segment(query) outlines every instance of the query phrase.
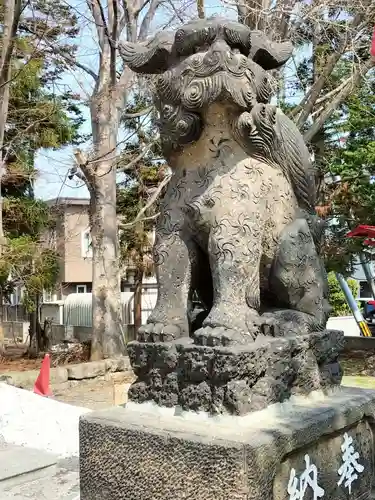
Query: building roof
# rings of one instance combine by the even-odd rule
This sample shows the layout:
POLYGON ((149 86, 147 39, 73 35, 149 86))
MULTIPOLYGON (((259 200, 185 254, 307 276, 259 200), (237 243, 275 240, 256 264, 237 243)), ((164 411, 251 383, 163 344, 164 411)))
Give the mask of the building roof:
POLYGON ((55 198, 47 200, 46 201, 47 205, 52 206, 56 205, 59 206, 63 205, 70 206, 88 206, 89 204, 89 199, 87 198, 62 197, 61 197, 57 198, 55 198))

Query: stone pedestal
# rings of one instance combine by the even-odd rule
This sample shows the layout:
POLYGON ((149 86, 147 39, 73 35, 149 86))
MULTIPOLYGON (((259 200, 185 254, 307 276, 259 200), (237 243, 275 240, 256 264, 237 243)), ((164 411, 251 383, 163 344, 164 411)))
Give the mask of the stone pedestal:
POLYGON ((126 408, 119 407, 82 416, 80 424, 80 466, 81 500, 321 500, 370 500, 374 473, 374 441, 375 391, 338 387, 329 397, 313 394, 309 397, 293 397, 288 401, 242 417, 226 415, 212 417, 204 413, 181 412, 177 415, 175 409, 161 408, 149 402, 144 404, 129 403, 126 408), (343 464, 344 443, 352 440, 348 454, 358 453, 355 459, 360 471, 351 471, 358 476, 351 484, 351 494, 345 477, 340 485, 339 469, 343 464), (311 467, 305 483, 302 477, 309 463, 311 467), (317 484, 316 497, 313 493, 314 470, 317 484))
POLYGON ((254 343, 224 347, 194 344, 191 338, 179 339, 173 342, 130 342, 127 347, 131 364, 137 379, 130 388, 128 395, 130 400, 139 403, 153 400, 157 405, 168 407, 181 406, 183 410, 204 411, 214 414, 227 414, 242 415, 261 410, 274 403, 281 402, 296 394, 308 394, 319 389, 325 391, 331 387, 340 384, 342 375, 337 358, 343 347, 344 335, 342 331, 326 330, 296 337, 278 338, 259 336, 254 343))

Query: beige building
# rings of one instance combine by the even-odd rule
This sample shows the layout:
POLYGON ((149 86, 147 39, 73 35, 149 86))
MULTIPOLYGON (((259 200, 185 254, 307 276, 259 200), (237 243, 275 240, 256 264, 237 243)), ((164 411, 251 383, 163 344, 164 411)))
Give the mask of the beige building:
POLYGON ((63 299, 68 295, 72 293, 87 293, 91 292, 92 282, 92 256, 91 241, 89 227, 89 217, 88 213, 89 203, 89 199, 71 198, 59 198, 46 201, 56 215, 56 227, 47 235, 48 244, 56 249, 60 256, 60 266, 59 289, 50 297, 45 297, 45 301, 63 299))
MULTIPOLYGON (((47 243, 58 251, 60 258, 60 273, 58 289, 53 294, 45 294, 44 302, 61 300, 71 293, 90 293, 92 289, 92 253, 88 211, 89 207, 89 200, 80 198, 59 198, 46 201, 56 215, 56 224, 54 230, 47 235, 47 243)), ((134 268, 129 262, 123 270, 123 277, 121 285, 121 291, 133 291, 134 268)), ((144 288, 155 288, 155 277, 144 277, 144 288)))
MULTIPOLYGON (((43 292, 43 303, 49 303, 64 300, 68 295, 78 293, 92 293, 92 256, 91 239, 89 227, 89 200, 80 198, 58 198, 49 200, 47 203, 55 215, 56 225, 45 236, 42 243, 56 250, 60 256, 60 273, 56 289, 51 292, 43 292)), ((145 320, 154 306, 156 298, 156 281, 154 276, 144 277, 144 291, 143 307, 145 320)), ((124 277, 121 284, 121 292, 134 292, 134 268, 129 262, 123 273, 124 277)), ((16 289, 11 298, 11 306, 22 304, 23 288, 16 289)))

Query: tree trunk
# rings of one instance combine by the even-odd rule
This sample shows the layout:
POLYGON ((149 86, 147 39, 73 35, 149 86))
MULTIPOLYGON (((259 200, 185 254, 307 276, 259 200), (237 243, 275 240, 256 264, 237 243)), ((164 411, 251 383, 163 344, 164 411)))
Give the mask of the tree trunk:
MULTIPOLYGON (((6 241, 4 236, 3 223, 3 209, 2 186, 2 179, 4 167, 3 160, 4 136, 7 120, 9 103, 9 99, 11 68, 11 61, 13 53, 15 37, 19 24, 21 13, 21 0, 7 0, 1 4, 3 13, 0 59, 0 257, 2 253, 2 248, 6 241)), ((1 308, 0 315, 0 350, 3 349, 4 343, 3 318, 3 308, 1 308)))
POLYGON ((205 11, 204 0, 197 0, 197 8, 198 18, 203 19, 205 18, 205 11))
POLYGON ((90 219, 92 240, 93 258, 92 320, 93 330, 91 353, 91 360, 97 360, 112 357, 116 357, 125 354, 125 345, 122 324, 120 296, 120 278, 117 223, 116 202, 116 166, 115 162, 118 125, 118 111, 110 96, 97 96, 92 100, 91 112, 94 148, 95 153, 92 168, 95 172, 91 182, 90 197, 90 219))
MULTIPOLYGON (((33 311, 29 313, 29 324, 30 322, 29 331, 29 347, 28 352, 30 358, 38 357, 40 350, 40 338, 38 326, 38 310, 36 306, 33 311)), ((35 297, 34 300, 35 302, 35 297)))
POLYGON ((3 326, 4 316, 4 305, 3 294, 3 290, 4 289, 0 288, 0 355, 4 348, 4 334, 2 326, 3 326))
POLYGON ((135 280, 134 303, 134 323, 135 331, 137 332, 139 328, 142 324, 142 297, 143 277, 144 273, 143 266, 141 266, 136 270, 135 280))

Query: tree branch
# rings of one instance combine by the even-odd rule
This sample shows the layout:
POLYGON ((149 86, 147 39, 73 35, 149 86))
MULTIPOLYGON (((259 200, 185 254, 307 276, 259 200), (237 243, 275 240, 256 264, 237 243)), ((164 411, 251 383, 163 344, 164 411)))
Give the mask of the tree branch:
POLYGON ((360 83, 362 78, 366 75, 369 70, 375 66, 375 59, 369 59, 363 66, 359 62, 355 67, 352 75, 345 87, 343 87, 336 97, 331 102, 319 116, 317 119, 307 131, 304 135, 304 139, 306 142, 310 142, 323 126, 324 124, 338 107, 360 83))
POLYGON ((137 223, 144 222, 152 220, 155 220, 160 214, 160 212, 157 213, 151 216, 133 220, 132 222, 128 223, 121 223, 119 224, 122 229, 125 229, 130 227, 137 223))
MULTIPOLYGON (((105 31, 107 27, 104 14, 103 9, 101 5, 100 0, 87 0, 87 4, 91 12, 96 26, 99 44, 99 45, 103 51, 105 35, 105 31)), ((108 34, 108 29, 107 32, 108 34)))
POLYGON ((172 174, 167 174, 147 203, 140 211, 136 217, 132 222, 128 223, 122 225, 122 227, 128 227, 133 225, 140 221, 145 213, 157 200, 165 186, 169 183, 172 174))
POLYGON ((148 34, 150 27, 151 24, 155 16, 156 11, 161 2, 161 0, 151 0, 151 2, 147 12, 144 16, 140 27, 138 37, 139 41, 144 41, 146 38, 148 34))
MULTIPOLYGON (((9 96, 9 84, 11 69, 11 61, 14 45, 15 38, 19 23, 22 10, 21 0, 4 1, 4 9, 3 30, 1 44, 0 69, 0 127, 0 182, 1 184, 2 167, 3 163, 2 156, 2 152, 5 129, 8 114, 9 96)), ((0 233, 0 237, 2 237, 2 224, 1 222, 0 233)))
POLYGON ((125 119, 129 119, 141 117, 145 115, 147 115, 153 110, 153 106, 150 106, 141 111, 136 113, 122 113, 121 117, 125 119))
POLYGON ((133 72, 126 66, 123 70, 121 75, 117 82, 116 87, 116 94, 117 106, 124 107, 127 97, 127 91, 129 90, 131 81, 134 76, 133 72))
POLYGON ((123 24, 125 24, 127 29, 127 41, 135 43, 137 39, 137 22, 138 20, 135 15, 135 8, 132 9, 129 4, 128 0, 122 0, 123 6, 124 15, 125 19, 123 24))
POLYGON ((118 5, 117 0, 109 0, 108 3, 108 14, 109 24, 111 28, 111 40, 109 40, 111 49, 110 52, 111 53, 110 58, 111 63, 110 70, 110 74, 111 84, 114 85, 117 79, 117 73, 116 69, 117 49, 116 47, 118 39, 119 34, 118 29, 118 15, 119 17, 118 9, 118 5))
POLYGON ((309 117, 323 88, 327 81, 327 79, 332 73, 336 65, 346 50, 348 42, 350 37, 348 33, 354 34, 358 27, 364 18, 364 13, 362 12, 355 16, 353 20, 348 27, 347 32, 341 36, 341 40, 337 49, 328 58, 323 70, 317 80, 313 84, 310 89, 305 95, 298 106, 292 111, 291 116, 296 116, 300 111, 300 114, 296 123, 297 127, 301 129, 309 117))
MULTIPOLYGON (((81 69, 94 79, 96 82, 99 76, 90 68, 67 54, 57 46, 53 45, 48 39, 43 39, 44 43, 56 54, 60 55, 69 65, 74 66, 81 69)), ((34 36, 39 36, 36 32, 27 27, 23 27, 23 29, 34 36)))
POLYGON ((131 170, 131 168, 139 162, 150 150, 152 146, 156 141, 158 139, 156 139, 149 144, 132 160, 125 166, 120 169, 125 172, 131 170))

